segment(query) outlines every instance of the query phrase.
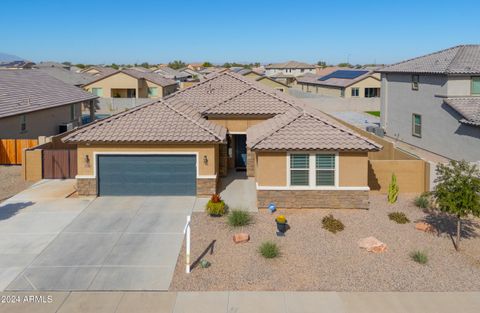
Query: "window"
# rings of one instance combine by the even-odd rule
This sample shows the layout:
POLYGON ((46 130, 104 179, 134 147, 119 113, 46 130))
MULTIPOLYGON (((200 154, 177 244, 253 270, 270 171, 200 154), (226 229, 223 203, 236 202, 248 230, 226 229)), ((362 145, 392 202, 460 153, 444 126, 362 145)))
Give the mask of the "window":
POLYGON ((480 77, 472 77, 471 88, 471 94, 474 95, 480 95, 480 77))
POLYGON ((380 89, 378 88, 365 88, 365 96, 366 98, 379 97, 380 95, 380 89))
POLYGON ((359 95, 359 88, 351 88, 351 96, 354 97, 358 97, 359 95))
POLYGON ((290 157, 290 186, 309 186, 309 154, 291 154, 290 157))
POLYGON ((77 104, 71 104, 70 107, 70 120, 72 121, 76 120, 76 112, 77 104))
POLYGON ((345 89, 342 88, 341 91, 341 95, 339 96, 344 97, 345 97, 345 89))
POLYGON ((149 87, 148 90, 148 97, 157 97, 158 95, 158 91, 157 87, 149 87))
POLYGON ((412 135, 416 137, 421 137, 421 132, 422 120, 421 115, 417 114, 413 114, 412 117, 412 135))
POLYGON ((289 186, 296 187, 320 188, 323 187, 336 187, 336 154, 332 153, 293 153, 289 155, 290 161, 290 177, 289 186))
POLYGON ((92 94, 93 94, 100 97, 103 96, 103 88, 92 88, 92 94))
POLYGON ((26 115, 22 115, 20 116, 21 132, 26 132, 27 128, 26 121, 26 115))
POLYGON ((304 73, 304 69, 301 69, 301 73, 304 73))
POLYGON ((419 88, 419 75, 412 75, 412 90, 418 90, 419 88))
POLYGON ((317 154, 315 158, 316 158, 316 186, 335 186, 335 154, 317 154))

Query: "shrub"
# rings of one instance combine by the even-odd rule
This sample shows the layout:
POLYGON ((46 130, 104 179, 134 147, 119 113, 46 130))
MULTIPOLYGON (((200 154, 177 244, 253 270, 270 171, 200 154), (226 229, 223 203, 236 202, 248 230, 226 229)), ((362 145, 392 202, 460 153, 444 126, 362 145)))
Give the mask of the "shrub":
POLYGON ((277 257, 280 255, 280 252, 278 247, 275 242, 267 241, 261 244, 259 248, 259 253, 265 258, 269 259, 277 257))
POLYGON ((394 221, 399 224, 405 224, 410 222, 410 221, 405 214, 406 213, 400 212, 391 212, 393 213, 389 213, 388 216, 390 220, 394 221))
POLYGON ((230 211, 228 218, 228 224, 231 226, 235 227, 244 226, 250 224, 252 220, 252 218, 251 214, 247 211, 237 209, 230 211))
POLYGON ((388 196, 387 198, 389 203, 392 204, 396 202, 398 197, 399 192, 399 188, 397 183, 397 179, 395 174, 392 174, 391 181, 389 185, 388 192, 388 196))
POLYGON ((421 251, 414 251, 410 253, 410 256, 412 260, 420 264, 425 264, 428 262, 428 258, 427 254, 421 251))
POLYGON ((325 216, 322 220, 323 228, 335 234, 336 233, 340 231, 344 230, 345 227, 343 223, 338 219, 335 219, 332 214, 325 216))
POLYGON ((424 209, 429 207, 430 202, 427 194, 424 193, 419 196, 415 198, 414 202, 416 206, 420 208, 424 208, 424 209))
POLYGON ((209 215, 217 216, 221 216, 225 214, 225 205, 224 201, 220 199, 221 198, 217 195, 213 195, 211 200, 209 200, 206 206, 206 210, 209 215), (218 200, 216 197, 214 200, 214 196, 218 196, 218 200))

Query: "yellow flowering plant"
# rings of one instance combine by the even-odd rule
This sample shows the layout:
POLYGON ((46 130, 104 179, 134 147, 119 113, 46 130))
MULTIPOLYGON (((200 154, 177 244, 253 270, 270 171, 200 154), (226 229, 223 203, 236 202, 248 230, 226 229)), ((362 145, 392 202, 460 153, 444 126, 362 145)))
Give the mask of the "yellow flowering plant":
POLYGON ((284 224, 286 223, 286 219, 284 215, 280 215, 275 219, 277 223, 284 224))

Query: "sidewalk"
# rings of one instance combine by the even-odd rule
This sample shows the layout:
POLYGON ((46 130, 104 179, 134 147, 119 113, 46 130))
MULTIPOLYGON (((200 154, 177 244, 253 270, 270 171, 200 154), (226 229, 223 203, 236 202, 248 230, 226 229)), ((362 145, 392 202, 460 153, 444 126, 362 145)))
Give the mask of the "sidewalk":
POLYGON ((470 313, 479 312, 480 304, 480 292, 466 292, 430 293, 426 292, 406 293, 397 292, 375 293, 310 292, 153 292, 46 292, 42 293, 6 292, 1 294, 0 313, 21 313, 25 312, 34 313, 134 313, 257 313, 385 313, 448 313, 453 312, 470 313), (21 301, 19 303, 5 303, 13 300, 21 301))

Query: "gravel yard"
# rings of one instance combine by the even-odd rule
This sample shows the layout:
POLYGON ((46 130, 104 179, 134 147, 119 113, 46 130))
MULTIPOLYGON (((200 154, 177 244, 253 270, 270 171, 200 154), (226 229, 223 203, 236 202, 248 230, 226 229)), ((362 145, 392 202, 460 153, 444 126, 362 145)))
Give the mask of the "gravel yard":
POLYGON ((371 194, 371 210, 295 210, 281 211, 272 215, 267 211, 254 212, 254 224, 234 230, 226 224, 226 217, 212 218, 203 213, 195 213, 192 217, 192 260, 197 259, 214 240, 213 255, 207 254, 203 257, 213 264, 207 269, 196 266, 190 274, 184 274, 185 263, 183 247, 179 257, 170 290, 177 291, 259 290, 324 291, 480 291, 480 237, 480 221, 476 219, 465 223, 461 252, 455 252, 449 232, 455 232, 455 223, 447 217, 426 213, 413 205, 413 195, 401 195, 396 205, 388 205, 384 195, 371 194), (357 240, 371 235, 388 245, 388 250, 382 254, 370 253, 357 247, 357 240), (257 251, 259 244, 266 240, 272 240, 280 245, 281 257, 274 259, 264 259, 257 251), (345 231, 333 234, 321 228, 321 219, 330 212, 345 224, 345 231), (276 237, 274 215, 285 214, 291 228, 285 237, 276 237), (414 229, 414 221, 425 219, 442 231, 440 235, 428 234, 414 229), (409 254, 414 250, 426 251, 429 259, 427 265, 420 265, 411 260, 409 254), (412 222, 401 225, 389 220, 387 214, 394 211, 404 212, 412 222), (241 231, 249 232, 251 238, 250 242, 235 245, 232 240, 233 233, 241 231))
POLYGON ((24 181, 22 177, 22 166, 14 165, 0 165, 0 202, 4 199, 8 198, 29 187, 33 183, 24 181))

